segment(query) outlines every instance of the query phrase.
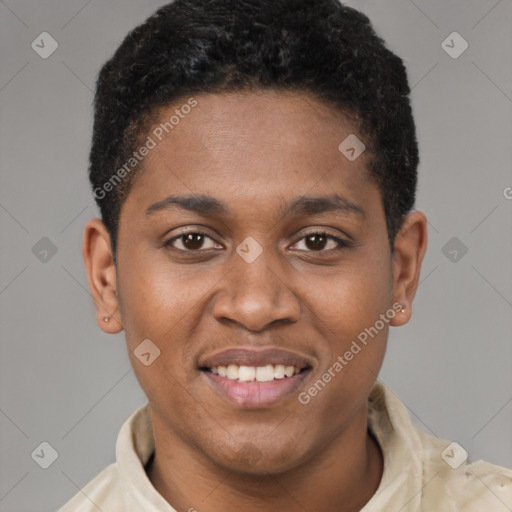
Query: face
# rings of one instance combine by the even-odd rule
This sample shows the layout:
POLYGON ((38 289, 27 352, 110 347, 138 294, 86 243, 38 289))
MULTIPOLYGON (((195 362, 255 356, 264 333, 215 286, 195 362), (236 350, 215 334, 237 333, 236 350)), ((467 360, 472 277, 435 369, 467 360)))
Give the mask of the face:
POLYGON ((134 371, 149 400, 155 434, 160 440, 177 440, 192 453, 227 469, 245 472, 277 472, 292 468, 318 455, 360 417, 383 360, 389 324, 396 324, 399 314, 392 306, 402 296, 396 284, 399 273, 390 253, 381 196, 367 169, 368 153, 351 162, 337 147, 355 130, 345 116, 308 95, 266 91, 195 96, 197 105, 158 141, 154 130, 172 116, 179 104, 165 109, 149 134, 157 144, 150 151, 122 209, 119 228, 116 283, 120 317, 134 371), (144 365, 136 356, 141 341, 150 339, 149 354, 144 365), (155 345, 161 354, 152 360, 155 345))

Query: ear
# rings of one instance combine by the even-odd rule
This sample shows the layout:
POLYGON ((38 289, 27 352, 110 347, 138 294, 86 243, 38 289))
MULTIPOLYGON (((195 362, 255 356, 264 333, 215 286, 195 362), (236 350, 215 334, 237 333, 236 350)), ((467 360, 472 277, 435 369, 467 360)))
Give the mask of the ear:
POLYGON ((85 264, 92 297, 96 307, 98 325, 105 333, 114 334, 124 330, 118 310, 119 306, 116 269, 112 252, 110 234, 101 219, 97 218, 89 221, 86 225, 83 236, 82 253, 85 264))
POLYGON ((393 303, 400 303, 405 311, 398 312, 390 322, 394 326, 399 326, 408 322, 412 314, 412 303, 417 290, 421 268, 427 245, 427 222, 425 213, 415 210, 405 217, 400 230, 396 237, 394 245, 393 272, 393 303))

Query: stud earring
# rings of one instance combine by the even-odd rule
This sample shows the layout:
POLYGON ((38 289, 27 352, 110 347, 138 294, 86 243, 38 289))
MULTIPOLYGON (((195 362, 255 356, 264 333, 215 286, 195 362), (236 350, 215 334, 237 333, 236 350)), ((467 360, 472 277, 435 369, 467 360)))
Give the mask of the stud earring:
POLYGON ((403 313, 404 312, 406 308, 403 306, 401 306, 401 311, 399 312, 403 313))
POLYGON ((109 322, 110 318, 109 316, 105 316, 103 319, 104 322, 109 322))

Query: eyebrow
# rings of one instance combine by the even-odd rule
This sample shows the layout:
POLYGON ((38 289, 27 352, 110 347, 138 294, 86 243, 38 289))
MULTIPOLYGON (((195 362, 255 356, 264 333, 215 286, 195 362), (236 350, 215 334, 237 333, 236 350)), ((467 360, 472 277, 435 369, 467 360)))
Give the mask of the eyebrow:
MULTIPOLYGON (((334 212, 340 212, 351 215, 366 216, 363 208, 353 203, 347 199, 337 194, 317 197, 311 196, 301 196, 294 199, 290 204, 286 206, 282 212, 282 218, 294 215, 311 215, 334 212)), ((171 195, 145 209, 145 214, 148 215, 161 211, 177 208, 203 215, 228 215, 231 211, 226 204, 211 196, 205 195, 191 195, 179 196, 171 195)))

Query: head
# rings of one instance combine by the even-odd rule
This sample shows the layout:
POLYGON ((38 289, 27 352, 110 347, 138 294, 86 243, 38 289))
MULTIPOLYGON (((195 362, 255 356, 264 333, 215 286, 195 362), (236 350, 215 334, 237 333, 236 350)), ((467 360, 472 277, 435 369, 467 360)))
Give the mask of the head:
MULTIPOLYGON (((426 220, 421 212, 413 211, 417 178, 418 152, 405 67, 373 30, 367 17, 335 0, 178 0, 165 6, 129 34, 99 74, 95 102, 94 134, 90 157, 90 179, 102 218, 89 221, 84 236, 83 250, 100 326, 106 333, 124 330, 135 373, 149 400, 159 437, 171 436, 208 461, 238 471, 282 472, 316 456, 360 414, 383 361, 389 326, 408 322, 426 244, 426 220), (219 353, 242 347, 257 351, 270 347, 286 350, 301 368, 295 387, 277 401, 256 404, 244 401, 243 390, 227 399, 211 379, 212 367, 225 361, 219 353), (151 355, 146 366, 137 356, 138 346, 149 338, 151 355), (308 392, 327 373, 332 376, 320 390, 308 392), (244 464, 244 452, 258 454, 258 463, 244 464), (298 450, 295 438, 304 440, 298 450)), ((245 362, 232 354, 233 364, 245 362)))

